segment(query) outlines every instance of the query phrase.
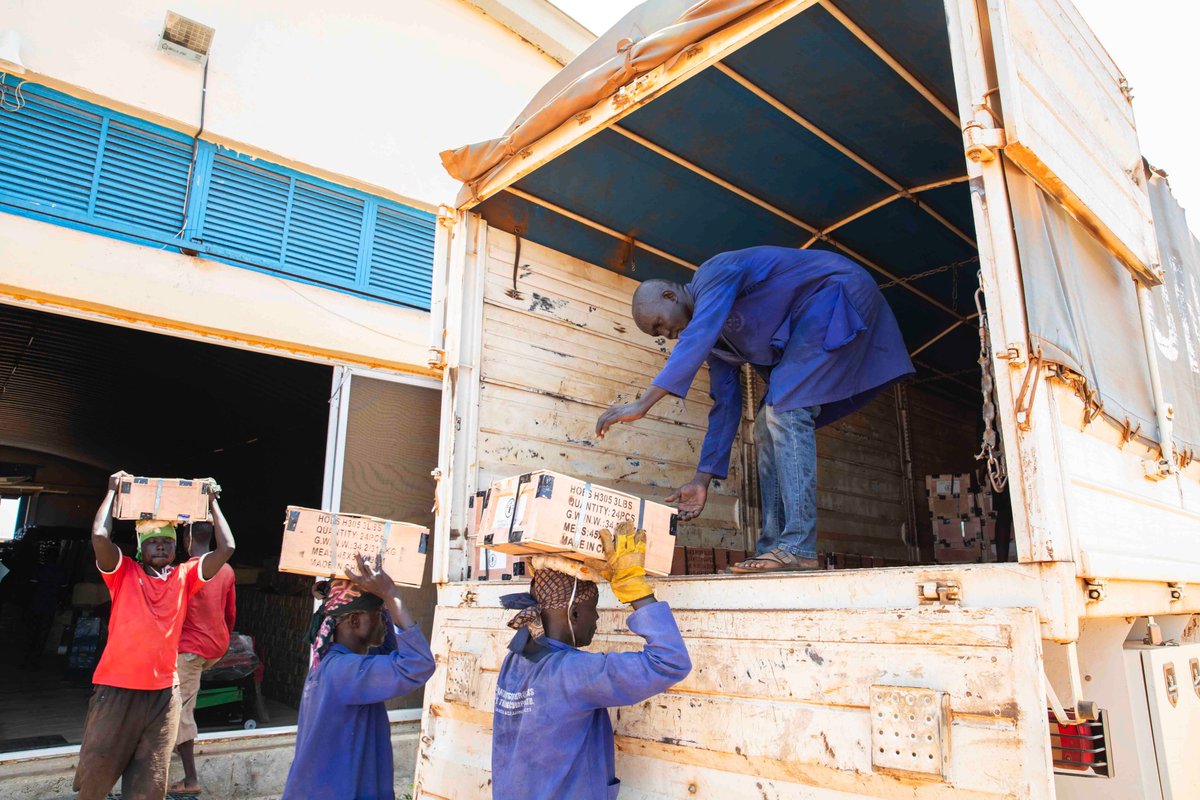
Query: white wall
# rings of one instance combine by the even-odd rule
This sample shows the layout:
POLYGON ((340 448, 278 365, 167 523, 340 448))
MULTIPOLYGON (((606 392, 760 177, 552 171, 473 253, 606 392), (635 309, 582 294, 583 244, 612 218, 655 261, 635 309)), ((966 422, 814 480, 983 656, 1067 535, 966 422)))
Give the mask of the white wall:
POLYGON ((500 134, 535 91, 559 69, 559 64, 470 3, 453 0, 123 0, 4 0, 0 29, 16 29, 23 38, 22 58, 30 72, 23 77, 55 85, 107 105, 123 105, 192 134, 198 125, 202 67, 157 50, 157 40, 168 8, 217 29, 209 65, 205 138, 244 145, 242 149, 303 168, 313 167, 336 180, 340 175, 427 207, 453 200, 458 187, 441 169, 438 151, 500 134))

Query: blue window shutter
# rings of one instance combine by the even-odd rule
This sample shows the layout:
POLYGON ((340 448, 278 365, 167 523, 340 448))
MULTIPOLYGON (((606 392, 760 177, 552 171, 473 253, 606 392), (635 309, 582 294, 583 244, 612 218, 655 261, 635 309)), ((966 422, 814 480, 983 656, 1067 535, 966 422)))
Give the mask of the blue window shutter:
POLYGON ((412 210, 406 210, 380 204, 376 218, 367 281, 369 289, 393 296, 407 304, 427 309, 430 305, 435 227, 435 216, 412 210))
POLYGON ((432 214, 268 162, 250 159, 208 142, 196 143, 187 135, 27 82, 23 109, 0 113, 0 209, 142 244, 174 246, 236 265, 259 269, 373 298, 421 308, 429 308, 435 219, 432 214))
POLYGON ((292 182, 290 178, 218 153, 214 158, 202 222, 201 239, 214 253, 278 268, 282 258, 292 182))
POLYGON ((283 261, 284 270, 308 275, 317 279, 352 285, 356 282, 361 233, 364 222, 365 201, 360 198, 329 190, 301 180, 296 180, 288 222, 286 250, 283 261))
POLYGON ((106 133, 101 159, 93 213, 96 218, 114 220, 171 236, 179 234, 183 227, 184 204, 192 149, 190 145, 110 120, 106 133))
POLYGON ((104 119, 99 115, 79 110, 31 92, 25 92, 25 107, 17 112, 0 112, 0 199, 35 207, 47 214, 86 215, 91 195, 104 119))

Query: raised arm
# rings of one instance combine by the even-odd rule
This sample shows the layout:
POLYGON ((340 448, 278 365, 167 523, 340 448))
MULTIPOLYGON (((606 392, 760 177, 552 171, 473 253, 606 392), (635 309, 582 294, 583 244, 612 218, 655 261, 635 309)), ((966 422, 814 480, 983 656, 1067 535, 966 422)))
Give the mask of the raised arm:
POLYGON ((235 543, 232 533, 219 505, 216 491, 209 494, 210 509, 214 528, 214 550, 204 555, 201 564, 201 575, 204 581, 212 579, 223 565, 229 561, 235 550, 235 543))
POLYGON ((359 573, 347 568, 346 575, 361 588, 383 599, 391 622, 383 652, 356 659, 344 659, 329 665, 334 671, 322 680, 333 680, 339 697, 344 703, 358 705, 380 702, 404 695, 422 686, 433 674, 435 663, 428 644, 402 599, 399 590, 387 573, 370 565, 360 553, 356 555, 359 573))
POLYGON ((112 508, 121 479, 129 474, 123 471, 119 471, 110 476, 107 492, 97 512, 92 528, 92 543, 97 566, 102 572, 112 573, 120 563, 121 551, 111 540, 113 524, 112 508))
POLYGON ((628 618, 629 629, 646 640, 642 652, 631 653, 587 654, 587 658, 573 658, 571 674, 562 676, 576 688, 567 694, 584 709, 614 707, 638 703, 666 690, 686 677, 692 668, 690 658, 670 608, 665 602, 655 600, 652 595, 632 604, 637 608, 628 618))

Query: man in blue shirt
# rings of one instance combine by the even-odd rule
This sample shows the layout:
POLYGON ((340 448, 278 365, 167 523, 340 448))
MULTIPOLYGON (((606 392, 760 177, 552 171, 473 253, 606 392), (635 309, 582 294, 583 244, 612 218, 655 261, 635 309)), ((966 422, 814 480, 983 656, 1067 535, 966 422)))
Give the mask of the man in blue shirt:
POLYGON ((310 625, 312 665, 305 684, 299 712, 296 751, 282 797, 286 800, 305 800, 309 798, 353 798, 357 800, 394 800, 393 763, 390 729, 385 701, 420 688, 433 674, 435 663, 428 645, 388 575, 366 563, 361 554, 357 556, 359 574, 347 569, 350 580, 334 580, 325 586, 321 604, 310 625))
MULTIPOLYGON (((626 521, 613 533, 601 532, 609 567, 607 571, 615 596, 635 609, 628 619, 629 630, 646 639, 645 649, 636 653, 587 653, 576 648, 589 646, 596 631, 598 591, 596 584, 545 566, 535 569, 529 594, 504 596, 505 607, 523 609, 508 625, 518 630, 499 673, 493 722, 492 777, 494 800, 609 800, 617 797, 620 783, 616 776, 613 732, 607 708, 639 703, 682 680, 691 670, 690 660, 669 606, 655 598, 644 574, 645 534, 626 521)), ((549 562, 571 571, 570 561, 549 562)))
POLYGON ((763 522, 755 556, 730 568, 741 573, 816 569, 816 429, 861 407, 883 388, 914 373, 900 330, 875 281, 855 262, 829 251, 764 246, 720 254, 702 264, 688 285, 659 280, 644 281, 634 294, 632 313, 638 328, 650 336, 679 340, 663 369, 637 401, 612 406, 597 420, 596 433, 602 437, 613 424, 641 419, 665 395, 685 397, 700 366, 707 361, 713 405, 695 477, 666 501, 678 503, 680 520, 693 519, 703 511, 711 479, 727 477, 729 459, 741 412, 740 366, 750 363, 769 386, 754 421, 763 522))

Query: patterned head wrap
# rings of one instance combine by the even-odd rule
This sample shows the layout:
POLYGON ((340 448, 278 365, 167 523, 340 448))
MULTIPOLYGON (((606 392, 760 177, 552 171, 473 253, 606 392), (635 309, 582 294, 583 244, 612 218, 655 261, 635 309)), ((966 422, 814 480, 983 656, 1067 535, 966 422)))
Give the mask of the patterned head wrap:
POLYGON ((543 568, 534 572, 529 593, 505 595, 501 597, 502 607, 521 610, 508 623, 509 627, 517 630, 518 634, 508 646, 514 652, 522 651, 530 638, 536 639, 545 635, 541 612, 553 609, 567 609, 575 602, 594 602, 598 600, 598 588, 595 582, 586 581, 556 570, 543 568))
POLYGON ((176 540, 177 536, 175 525, 173 522, 161 520, 139 520, 135 523, 138 545, 135 557, 140 561, 142 545, 147 539, 158 537, 176 540))
POLYGON ((383 605, 383 600, 377 596, 364 591, 349 580, 340 579, 315 583, 313 590, 314 596, 323 601, 310 620, 307 639, 311 644, 311 663, 310 668, 315 669, 333 642, 333 632, 341 618, 356 612, 377 612, 383 605))

